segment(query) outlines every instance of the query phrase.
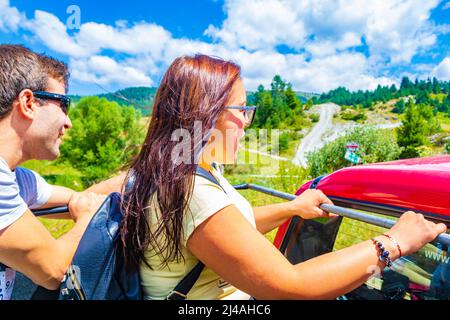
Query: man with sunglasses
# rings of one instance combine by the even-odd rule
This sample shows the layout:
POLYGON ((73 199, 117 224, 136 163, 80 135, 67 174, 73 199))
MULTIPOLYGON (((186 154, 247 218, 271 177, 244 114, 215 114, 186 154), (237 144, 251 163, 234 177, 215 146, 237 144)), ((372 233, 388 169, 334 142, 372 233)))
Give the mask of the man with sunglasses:
POLYGON ((108 193, 112 190, 109 183, 100 184, 80 193, 60 186, 51 186, 35 172, 18 166, 22 163, 30 159, 45 160, 54 160, 59 156, 62 139, 66 131, 73 126, 67 114, 71 101, 66 95, 68 76, 67 65, 48 56, 37 54, 19 45, 0 45, 0 231, 0 300, 10 300, 15 277, 15 270, 20 271, 37 284, 49 289, 56 289, 73 257, 79 241, 93 214, 106 197, 92 193, 108 193), (31 209, 54 207, 68 204, 70 213, 57 218, 72 218, 75 222, 74 227, 56 241, 32 213, 31 209))

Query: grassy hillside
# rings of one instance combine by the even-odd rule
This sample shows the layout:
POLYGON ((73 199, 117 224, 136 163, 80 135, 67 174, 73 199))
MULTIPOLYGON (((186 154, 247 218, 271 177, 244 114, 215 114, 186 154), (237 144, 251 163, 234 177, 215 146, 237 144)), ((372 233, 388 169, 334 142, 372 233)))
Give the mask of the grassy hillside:
POLYGON ((158 88, 140 87, 131 87, 113 93, 103 94, 99 95, 99 97, 103 97, 111 101, 115 101, 121 105, 129 105, 141 110, 142 115, 147 116, 151 114, 153 102, 157 89, 158 88))
MULTIPOLYGON (((126 105, 131 106, 141 111, 142 116, 147 116, 151 115, 153 102, 157 89, 153 87, 130 87, 115 92, 95 95, 102 98, 106 98, 107 100, 116 102, 121 105, 126 105)), ((72 101, 76 104, 80 101, 83 96, 77 95, 73 95, 69 97, 71 97, 72 101)))

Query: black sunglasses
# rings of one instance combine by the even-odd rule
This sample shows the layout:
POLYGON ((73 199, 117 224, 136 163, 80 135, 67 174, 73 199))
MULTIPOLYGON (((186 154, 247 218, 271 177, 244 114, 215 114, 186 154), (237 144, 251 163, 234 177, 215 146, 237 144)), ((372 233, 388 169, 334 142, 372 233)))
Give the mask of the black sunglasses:
POLYGON ((255 113, 255 112, 257 108, 256 106, 225 106, 225 108, 230 109, 236 109, 243 110, 244 112, 244 116, 246 120, 246 125, 247 127, 251 126, 252 123, 254 119, 255 113))
POLYGON ((40 91, 36 91, 32 94, 37 98, 47 100, 55 100, 60 102, 60 106, 63 112, 67 115, 68 113, 71 102, 71 99, 67 96, 54 93, 40 91))

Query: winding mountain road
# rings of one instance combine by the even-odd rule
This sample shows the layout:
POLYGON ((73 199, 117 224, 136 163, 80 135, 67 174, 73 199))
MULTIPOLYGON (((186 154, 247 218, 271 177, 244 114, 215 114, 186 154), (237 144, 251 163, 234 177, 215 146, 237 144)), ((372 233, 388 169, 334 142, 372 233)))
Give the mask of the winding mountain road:
POLYGON ((323 137, 326 133, 332 129, 333 125, 332 120, 335 113, 339 112, 340 108, 339 106, 333 103, 327 103, 319 105, 313 106, 319 109, 320 118, 318 122, 308 135, 303 138, 292 161, 295 165, 299 165, 303 167, 307 166, 306 154, 313 151, 317 149, 322 145, 323 137))
MULTIPOLYGON (((324 103, 326 104, 316 105, 312 108, 317 108, 320 116, 320 120, 312 130, 301 141, 294 157, 291 163, 307 168, 307 163, 306 154, 319 149, 329 142, 333 141, 342 136, 349 130, 364 125, 353 123, 342 125, 333 124, 333 115, 340 111, 340 106, 333 103, 324 103)), ((397 122, 393 123, 385 123, 373 125, 373 127, 380 129, 392 129, 400 126, 402 122, 397 122)))

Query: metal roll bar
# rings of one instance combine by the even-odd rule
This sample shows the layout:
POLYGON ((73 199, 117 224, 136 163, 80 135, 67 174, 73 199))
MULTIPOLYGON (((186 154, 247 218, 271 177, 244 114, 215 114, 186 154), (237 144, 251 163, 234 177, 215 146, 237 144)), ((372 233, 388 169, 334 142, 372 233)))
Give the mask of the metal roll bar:
MULTIPOLYGON (((390 219, 383 218, 362 213, 355 210, 327 204, 323 204, 319 207, 324 210, 328 212, 336 214, 340 216, 345 217, 367 223, 381 227, 389 229, 397 222, 390 219)), ((276 197, 287 200, 294 200, 297 196, 276 190, 254 184, 240 184, 233 187, 237 190, 252 190, 267 194, 276 197)), ((433 240, 439 242, 448 246, 450 245, 450 234, 443 233, 433 240)))
MULTIPOLYGON (((377 226, 389 229, 395 224, 394 220, 383 218, 362 213, 355 210, 328 204, 323 204, 319 207, 324 210, 338 215, 377 226)), ((254 184, 239 184, 233 186, 237 190, 253 190, 276 197, 287 200, 294 200, 297 196, 273 189, 254 184)), ((64 206, 60 207, 38 210, 32 210, 35 216, 45 216, 55 214, 59 214, 68 212, 68 206, 64 206)), ((450 234, 443 233, 434 240, 450 247, 450 234)))
POLYGON ((35 210, 31 210, 35 216, 39 217, 40 216, 44 216, 56 214, 69 213, 68 206, 61 206, 63 207, 58 207, 45 209, 35 210))

